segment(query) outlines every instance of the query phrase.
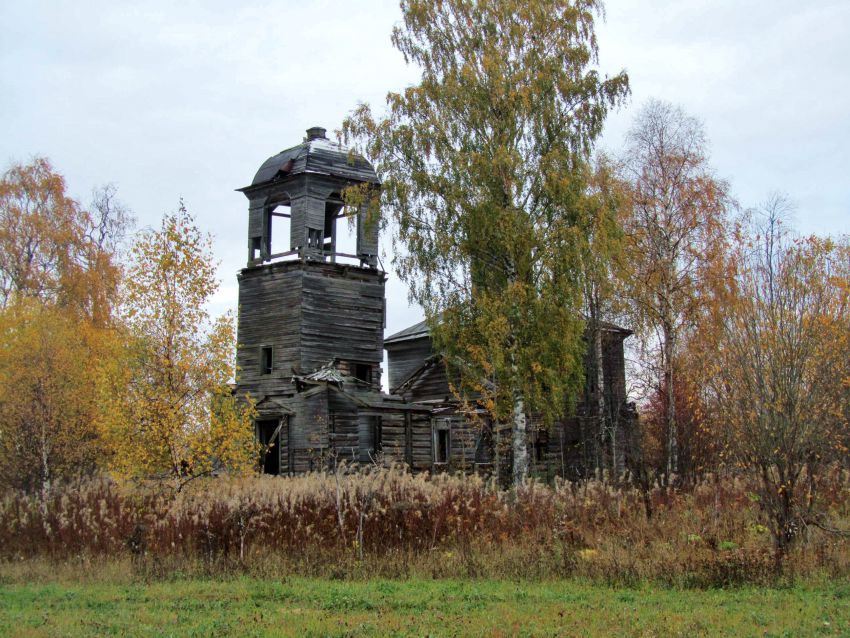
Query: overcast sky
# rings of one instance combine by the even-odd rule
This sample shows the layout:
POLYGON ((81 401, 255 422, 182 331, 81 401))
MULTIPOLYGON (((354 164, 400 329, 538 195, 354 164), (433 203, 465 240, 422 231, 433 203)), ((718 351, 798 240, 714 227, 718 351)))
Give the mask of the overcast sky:
MULTIPOLYGON (((334 130, 359 101, 382 107, 386 92, 416 82, 418 75, 390 45, 390 30, 401 19, 397 0, 238 2, 211 1, 57 2, 0 0, 0 160, 8 163, 44 154, 65 177, 72 194, 85 202, 92 187, 112 181, 143 226, 157 225, 161 213, 175 209, 181 195, 203 229, 214 233, 222 283, 214 310, 236 309, 236 273, 246 260, 247 200, 233 189, 247 185, 264 159, 302 140, 305 129, 316 124, 334 130)), ((800 231, 834 235, 850 229, 850 0, 608 0, 606 22, 599 25, 601 67, 606 73, 628 70, 633 93, 630 105, 610 117, 602 145, 617 152, 636 109, 651 96, 674 102, 705 123, 717 175, 729 180, 739 203, 749 207, 779 189, 797 203, 796 225, 800 231)), ((391 275, 388 287, 388 333, 420 320, 421 312, 407 305, 405 288, 391 275)))

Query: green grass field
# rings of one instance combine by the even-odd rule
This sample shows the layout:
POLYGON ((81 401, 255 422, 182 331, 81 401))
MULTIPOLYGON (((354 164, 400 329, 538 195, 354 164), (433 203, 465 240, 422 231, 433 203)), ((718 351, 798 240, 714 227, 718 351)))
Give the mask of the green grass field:
POLYGON ((486 581, 378 581, 354 582, 296 578, 273 582, 242 578, 228 581, 180 580, 141 584, 41 584, 0 586, 0 633, 4 636, 441 636, 783 636, 850 636, 850 583, 782 589, 680 590, 654 588, 619 590, 573 582, 518 583, 486 581))

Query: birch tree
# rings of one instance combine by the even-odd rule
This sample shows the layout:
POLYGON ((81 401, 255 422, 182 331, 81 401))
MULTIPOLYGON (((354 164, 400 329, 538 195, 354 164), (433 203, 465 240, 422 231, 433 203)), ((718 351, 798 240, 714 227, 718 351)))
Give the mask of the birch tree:
POLYGON ((606 404, 606 381, 604 372, 603 329, 605 321, 611 321, 621 308, 617 298, 623 266, 622 251, 623 237, 621 223, 624 198, 624 185, 617 177, 613 160, 600 153, 594 160, 587 191, 583 235, 587 237, 581 265, 584 300, 584 312, 587 322, 588 359, 591 363, 588 373, 594 375, 595 393, 591 393, 592 407, 596 425, 593 463, 598 471, 605 470, 606 457, 610 457, 610 469, 614 475, 619 469, 620 450, 623 442, 617 440, 616 419, 606 404))
POLYGON ((231 316, 211 319, 206 306, 218 287, 209 236, 202 233, 182 204, 176 213, 164 215, 160 229, 144 232, 132 247, 121 309, 121 313, 129 333, 125 364, 106 385, 103 400, 109 407, 100 427, 112 452, 111 469, 118 476, 136 479, 157 478, 179 490, 188 481, 220 469, 245 471, 253 468, 258 457, 254 438, 252 405, 237 402, 228 383, 234 377, 235 335, 231 316))
POLYGON ((381 208, 385 222, 391 221, 399 250, 394 263, 401 278, 408 284, 411 298, 423 307, 437 348, 445 355, 459 398, 486 407, 497 421, 512 423, 513 481, 522 482, 528 471, 526 414, 535 413, 550 421, 562 413, 583 381, 582 252, 587 242, 581 200, 586 195, 587 159, 609 109, 621 103, 628 94, 628 76, 602 77, 594 67, 598 54, 594 24, 603 7, 599 0, 505 0, 498 2, 459 0, 403 0, 403 24, 393 30, 392 43, 422 72, 419 84, 387 96, 387 114, 378 118, 362 104, 342 125, 345 140, 361 145, 383 181, 381 208))
POLYGON ((102 408, 98 398, 99 373, 120 350, 119 336, 110 330, 99 328, 56 305, 46 304, 34 299, 23 299, 0 311, 0 486, 47 494, 54 483, 91 474, 103 467, 106 452, 95 425, 102 408))
POLYGON ((630 266, 625 285, 633 322, 642 337, 644 367, 650 372, 655 391, 663 398, 665 468, 668 476, 678 472, 677 408, 675 369, 683 334, 703 305, 712 297, 707 291, 725 276, 727 210, 731 203, 726 182, 715 177, 708 162, 707 142, 701 123, 669 103, 651 100, 639 113, 628 135, 623 165, 629 193, 628 213, 624 221, 626 261, 630 266))
POLYGON ((121 270, 115 260, 115 253, 132 221, 131 213, 117 200, 114 186, 97 190, 90 211, 67 194, 65 181, 46 158, 36 157, 28 164, 15 164, 0 178, 0 307, 5 307, 22 298, 38 299, 42 302, 60 305, 97 325, 106 325, 111 319, 121 270))

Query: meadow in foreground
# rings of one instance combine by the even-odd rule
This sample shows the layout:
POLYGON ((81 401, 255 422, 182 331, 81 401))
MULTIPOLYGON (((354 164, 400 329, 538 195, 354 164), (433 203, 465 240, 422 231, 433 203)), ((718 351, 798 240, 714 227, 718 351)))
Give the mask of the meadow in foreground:
POLYGON ((850 634, 850 583, 777 589, 681 590, 648 587, 618 590, 574 581, 513 582, 484 580, 337 581, 301 578, 270 581, 244 577, 227 580, 180 580, 129 584, 100 583, 0 585, 0 634, 19 637, 111 635, 128 636, 429 636, 695 636, 845 636, 850 634))

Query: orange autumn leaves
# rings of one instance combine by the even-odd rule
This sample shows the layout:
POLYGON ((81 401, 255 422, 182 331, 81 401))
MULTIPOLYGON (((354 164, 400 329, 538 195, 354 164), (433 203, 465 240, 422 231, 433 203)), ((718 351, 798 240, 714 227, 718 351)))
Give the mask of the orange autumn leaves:
POLYGON ((107 233, 105 225, 116 218, 95 207, 89 212, 65 193, 65 182, 44 158, 36 158, 29 164, 10 167, 0 181, 0 357, 0 484, 27 490, 46 489, 57 479, 91 471, 106 455, 94 425, 100 408, 96 398, 96 372, 101 362, 111 361, 117 342, 111 317, 118 293, 119 269, 107 247, 108 240, 121 234, 124 228, 112 227, 107 233))
POLYGON ((164 218, 162 229, 143 234, 132 249, 129 276, 124 278, 117 254, 132 219, 114 198, 114 187, 101 188, 88 208, 67 195, 64 181, 45 158, 35 158, 30 164, 11 166, 0 181, 0 362, 0 485, 27 490, 48 490, 54 482, 106 469, 131 477, 152 476, 177 480, 194 472, 205 473, 214 466, 243 468, 253 462, 250 406, 239 410, 230 395, 234 341, 232 322, 227 318, 211 323, 203 309, 217 284, 208 243, 185 210, 164 218))

